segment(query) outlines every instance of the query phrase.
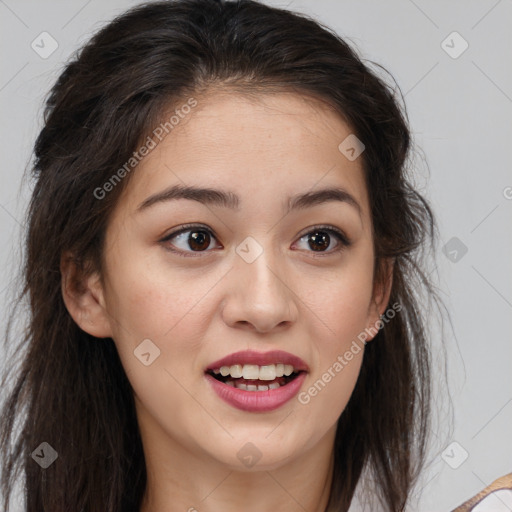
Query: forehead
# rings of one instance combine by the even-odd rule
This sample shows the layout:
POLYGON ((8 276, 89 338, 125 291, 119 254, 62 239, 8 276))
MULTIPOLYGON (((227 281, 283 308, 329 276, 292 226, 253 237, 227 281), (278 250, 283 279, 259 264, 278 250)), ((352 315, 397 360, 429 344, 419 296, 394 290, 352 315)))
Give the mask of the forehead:
MULTIPOLYGON (((195 97, 197 105, 186 113, 161 141, 153 136, 157 146, 139 162, 127 188, 124 200, 133 210, 149 195, 175 184, 196 186, 200 185, 232 190, 241 198, 241 207, 269 205, 275 201, 281 207, 283 199, 306 191, 333 186, 341 187, 357 198, 364 216, 368 214, 367 195, 361 158, 351 161, 337 148, 353 131, 340 115, 319 101, 292 93, 263 94, 249 96, 227 92, 217 92, 195 97)), ((162 115, 162 127, 180 107, 174 105, 173 110, 162 115)))

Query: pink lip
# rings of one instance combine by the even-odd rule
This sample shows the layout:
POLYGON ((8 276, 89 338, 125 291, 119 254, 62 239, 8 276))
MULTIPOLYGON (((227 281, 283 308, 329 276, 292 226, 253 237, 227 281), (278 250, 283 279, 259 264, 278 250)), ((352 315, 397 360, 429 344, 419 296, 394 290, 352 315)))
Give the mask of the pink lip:
POLYGON ((300 358, 292 354, 278 350, 262 353, 249 350, 234 353, 212 363, 205 370, 205 377, 217 395, 225 402, 243 411, 256 412, 264 412, 271 411, 280 407, 293 398, 299 391, 309 370, 308 365, 300 358), (231 366, 236 364, 254 364, 260 366, 274 364, 285 364, 292 365, 295 371, 300 373, 294 379, 276 389, 270 389, 266 391, 248 391, 229 386, 215 378, 207 372, 225 366, 231 366))
POLYGON ((303 383, 307 373, 303 371, 289 383, 276 389, 264 391, 246 391, 229 386, 211 376, 206 372, 205 377, 216 393, 220 398, 229 404, 241 410, 251 412, 264 412, 271 411, 280 407, 293 398, 299 391, 303 383))
POLYGON ((309 371, 308 365, 300 358, 292 354, 278 350, 270 351, 263 353, 249 350, 234 353, 212 363, 205 369, 205 372, 209 370, 218 369, 223 366, 231 366, 237 364, 254 364, 260 366, 274 364, 288 364, 293 366, 296 371, 309 371))

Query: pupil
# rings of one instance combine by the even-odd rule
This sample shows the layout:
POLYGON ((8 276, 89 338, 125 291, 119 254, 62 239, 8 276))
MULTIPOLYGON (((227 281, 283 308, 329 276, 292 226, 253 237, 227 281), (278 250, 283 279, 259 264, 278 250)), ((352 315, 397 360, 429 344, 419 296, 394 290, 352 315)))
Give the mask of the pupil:
POLYGON ((191 249, 200 251, 207 248, 210 244, 210 236, 206 232, 202 231, 198 231, 196 232, 191 232, 188 242, 191 248, 191 249))
POLYGON ((324 232, 320 231, 318 231, 314 234, 309 237, 310 247, 315 251, 320 251, 328 247, 330 242, 330 238, 328 234, 324 232), (310 244, 312 243, 320 245, 320 249, 316 248, 310 244))
MULTIPOLYGON (((199 251, 207 249, 210 244, 210 238, 209 234, 203 231, 190 232, 189 241, 188 240, 191 249, 199 251)), ((327 248, 330 242, 330 237, 326 232, 318 231, 309 237, 309 244, 313 251, 321 251, 327 248)))

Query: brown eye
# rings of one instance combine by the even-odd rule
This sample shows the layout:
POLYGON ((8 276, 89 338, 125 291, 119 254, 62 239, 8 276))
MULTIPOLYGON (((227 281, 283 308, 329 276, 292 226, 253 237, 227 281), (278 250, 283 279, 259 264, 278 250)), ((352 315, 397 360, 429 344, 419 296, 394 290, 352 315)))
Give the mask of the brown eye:
POLYGON ((324 231, 315 231, 313 234, 309 235, 308 243, 310 248, 314 251, 323 251, 329 247, 330 243, 330 238, 329 234, 324 231))
POLYGON ((351 245, 351 241, 345 236, 345 234, 337 229, 330 227, 317 227, 307 233, 300 238, 299 242, 303 242, 306 246, 305 250, 308 252, 322 253, 329 254, 338 252, 351 245))
POLYGON ((172 233, 165 237, 161 242, 165 244, 168 249, 183 256, 190 256, 194 253, 206 252, 210 248, 212 243, 216 238, 210 230, 201 226, 193 226, 186 229, 182 228, 178 231, 172 233))
POLYGON ((192 250, 196 251, 200 251, 205 250, 209 247, 211 238, 207 232, 203 231, 190 231, 190 232, 187 242, 192 250))

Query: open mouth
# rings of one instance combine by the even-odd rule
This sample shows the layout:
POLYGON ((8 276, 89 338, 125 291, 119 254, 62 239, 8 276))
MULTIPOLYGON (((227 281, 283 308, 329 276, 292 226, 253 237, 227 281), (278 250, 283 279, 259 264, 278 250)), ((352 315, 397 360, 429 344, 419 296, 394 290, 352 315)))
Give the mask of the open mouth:
POLYGON ((300 375, 303 371, 296 370, 290 365, 277 364, 273 365, 260 366, 256 365, 234 365, 230 367, 223 367, 211 370, 207 370, 207 373, 217 380, 229 386, 246 391, 265 391, 277 389, 291 382, 300 375))

